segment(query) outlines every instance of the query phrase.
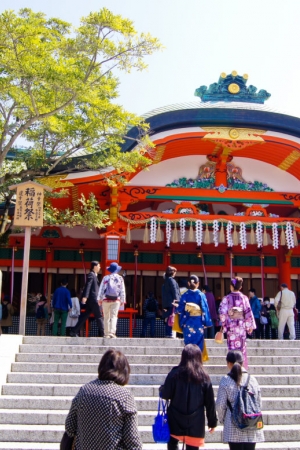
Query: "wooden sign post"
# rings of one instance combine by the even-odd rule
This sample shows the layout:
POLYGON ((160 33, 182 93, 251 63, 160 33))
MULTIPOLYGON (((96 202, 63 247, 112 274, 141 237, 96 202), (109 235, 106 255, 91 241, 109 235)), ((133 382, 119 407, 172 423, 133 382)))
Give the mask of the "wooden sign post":
POLYGON ((19 333, 21 335, 25 335, 28 288, 29 259, 31 235, 31 227, 43 227, 43 209, 44 189, 52 192, 52 189, 32 181, 21 183, 17 185, 10 186, 9 189, 12 190, 16 189, 16 201, 14 217, 14 225, 24 227, 25 231, 23 266, 20 312, 19 333))

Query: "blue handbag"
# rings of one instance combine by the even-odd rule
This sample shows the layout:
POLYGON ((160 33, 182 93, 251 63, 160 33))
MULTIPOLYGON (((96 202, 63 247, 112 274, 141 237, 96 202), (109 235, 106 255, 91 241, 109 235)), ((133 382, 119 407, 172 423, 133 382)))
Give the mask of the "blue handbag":
POLYGON ((169 442, 170 438, 170 430, 169 428, 167 414, 166 409, 167 403, 163 399, 159 398, 158 405, 158 412, 155 418, 154 423, 152 426, 152 430, 153 438, 155 443, 160 443, 165 444, 169 442))

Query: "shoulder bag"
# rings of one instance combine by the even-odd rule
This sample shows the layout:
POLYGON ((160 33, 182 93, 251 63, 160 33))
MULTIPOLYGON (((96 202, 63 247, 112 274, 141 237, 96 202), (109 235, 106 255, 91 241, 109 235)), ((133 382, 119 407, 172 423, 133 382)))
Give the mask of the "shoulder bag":
POLYGON ((153 438, 154 442, 164 444, 168 443, 170 439, 170 431, 168 423, 168 419, 166 410, 167 402, 162 399, 159 396, 158 405, 158 411, 156 416, 154 420, 154 424, 152 426, 152 430, 153 438))

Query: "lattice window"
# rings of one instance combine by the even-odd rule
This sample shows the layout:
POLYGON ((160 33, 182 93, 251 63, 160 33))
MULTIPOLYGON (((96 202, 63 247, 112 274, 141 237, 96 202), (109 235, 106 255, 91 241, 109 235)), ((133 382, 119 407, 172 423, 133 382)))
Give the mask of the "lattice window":
MULTIPOLYGON (((163 254, 161 253, 156 253, 140 252, 138 256, 138 263, 151 264, 162 264, 163 262, 163 254)), ((120 262, 123 263, 134 263, 135 261, 134 253, 132 252, 121 252, 120 255, 120 262)))
MULTIPOLYGON (((81 253, 80 255, 78 250, 54 250, 54 260, 57 261, 64 261, 81 262, 82 260, 81 253)), ((95 261, 101 261, 101 252, 97 251, 94 251, 84 250, 84 261, 86 262, 95 261)))

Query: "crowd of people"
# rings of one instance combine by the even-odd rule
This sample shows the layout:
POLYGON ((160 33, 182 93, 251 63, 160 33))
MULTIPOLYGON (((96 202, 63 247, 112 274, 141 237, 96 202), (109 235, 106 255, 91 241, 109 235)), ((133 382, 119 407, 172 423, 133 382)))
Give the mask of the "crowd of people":
MULTIPOLYGON (((227 352, 226 363, 230 372, 220 380, 216 402, 210 377, 203 365, 202 352, 197 344, 188 344, 183 348, 180 363, 170 371, 159 391, 160 397, 168 401, 167 416, 169 431, 167 450, 178 450, 180 441, 184 443, 186 450, 197 450, 205 446, 205 421, 207 420, 208 433, 214 434, 218 422, 224 426, 223 441, 228 444, 230 450, 255 450, 256 443, 265 441, 262 425, 250 427, 242 431, 233 421, 236 401, 241 387, 246 384, 255 398, 260 412, 262 407, 260 388, 256 379, 245 370, 243 355, 238 349, 227 352)), ((132 393, 124 386, 129 382, 130 368, 126 355, 115 349, 109 349, 100 360, 97 378, 81 387, 72 402, 65 424, 65 431, 61 444, 61 450, 76 449, 142 450, 143 446, 138 429, 138 413, 132 393), (95 423, 94 417, 99 418, 95 423)))
MULTIPOLYGON (((150 337, 156 337, 156 318, 164 320, 165 336, 169 338, 184 337, 186 342, 189 336, 192 342, 198 342, 202 351, 205 339, 213 339, 217 330, 222 326, 226 333, 228 326, 224 321, 224 307, 226 311, 226 301, 241 303, 252 311, 254 322, 241 331, 244 336, 238 335, 236 331, 229 330, 227 334, 231 337, 232 343, 237 340, 245 341, 247 333, 249 338, 260 339, 281 339, 288 338, 292 340, 296 338, 295 323, 299 319, 300 301, 300 292, 297 299, 294 294, 285 283, 281 284, 280 290, 272 303, 269 297, 258 299, 255 288, 250 288, 247 296, 241 293, 242 286, 238 280, 235 286, 230 285, 231 292, 218 303, 208 285, 201 286, 198 278, 195 274, 184 281, 180 288, 176 279, 177 269, 172 266, 168 266, 164 275, 161 296, 159 302, 152 291, 148 293, 142 305, 142 315, 143 321, 140 337, 147 337, 149 327, 150 337)), ((67 279, 62 279, 60 285, 54 292, 50 304, 44 295, 37 293, 35 310, 37 330, 37 335, 45 336, 48 322, 53 336, 73 336, 84 335, 84 326, 87 319, 96 321, 99 337, 113 338, 117 337, 117 321, 119 308, 126 303, 126 295, 123 277, 119 274, 121 267, 115 262, 111 263, 107 270, 110 274, 103 277, 99 284, 98 275, 100 267, 99 261, 92 261, 90 271, 87 277, 86 284, 79 295, 74 289, 69 290, 67 279)), ((2 301, 0 312, 0 333, 8 333, 13 324, 12 319, 14 308, 6 294, 2 301)))

